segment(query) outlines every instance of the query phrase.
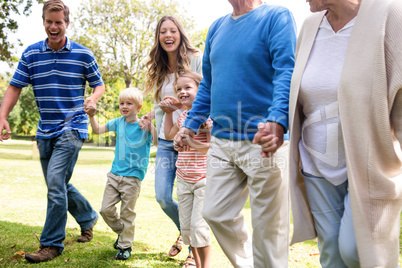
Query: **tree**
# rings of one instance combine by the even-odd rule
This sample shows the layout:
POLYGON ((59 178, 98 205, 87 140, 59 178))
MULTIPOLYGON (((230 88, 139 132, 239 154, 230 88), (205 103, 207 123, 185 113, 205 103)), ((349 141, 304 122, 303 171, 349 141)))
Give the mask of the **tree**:
POLYGON ((73 25, 73 31, 77 33, 72 37, 78 42, 90 48, 94 53, 96 57, 103 77, 106 82, 112 82, 119 78, 123 78, 127 87, 133 86, 138 87, 143 84, 145 75, 145 62, 153 43, 154 37, 154 31, 158 20, 165 14, 172 14, 180 18, 181 22, 185 25, 187 30, 192 27, 193 23, 191 19, 185 14, 184 10, 180 10, 180 5, 174 0, 90 0, 83 4, 78 15, 78 19, 72 21, 78 21, 78 25, 73 25))
MULTIPOLYGON (((17 21, 12 18, 13 15, 21 15, 20 9, 22 6, 22 14, 26 16, 30 15, 33 0, 0 0, 0 61, 6 61, 10 64, 18 60, 12 54, 12 50, 15 46, 15 44, 9 43, 8 38, 10 33, 14 33, 18 30, 18 25, 17 21)), ((22 44, 20 40, 17 40, 17 45, 21 46, 22 44)), ((40 3, 44 0, 35 0, 40 3)))
POLYGON ((207 27, 206 29, 197 31, 193 33, 190 37, 191 40, 195 47, 201 50, 202 51, 204 51, 206 38, 207 37, 208 29, 207 27))
MULTIPOLYGON (((174 15, 180 19, 187 31, 192 31, 194 22, 181 8, 176 0, 90 0, 82 4, 76 17, 72 19, 71 32, 74 33, 71 39, 91 49, 95 55, 98 64, 106 87, 105 93, 98 103, 98 110, 97 114, 100 121, 105 123, 107 119, 119 117, 118 104, 118 96, 120 91, 131 86, 143 89, 146 71, 145 65, 150 50, 154 41, 155 28, 159 19, 164 15, 169 14, 174 15)), ((144 100, 143 107, 140 112, 139 117, 152 110, 153 102, 151 96, 146 96, 144 100)), ((102 138, 89 136, 98 142, 108 144, 110 137, 102 138)), ((86 89, 88 94, 90 89, 86 89)))

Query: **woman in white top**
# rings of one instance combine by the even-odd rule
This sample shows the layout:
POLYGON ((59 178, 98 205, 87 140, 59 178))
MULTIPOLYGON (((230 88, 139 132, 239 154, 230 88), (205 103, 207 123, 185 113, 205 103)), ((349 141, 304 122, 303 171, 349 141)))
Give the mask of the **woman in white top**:
MULTIPOLYGON (((149 60, 146 65, 148 70, 146 77, 145 94, 152 92, 154 93, 154 109, 141 119, 153 120, 155 118, 158 137, 158 145, 155 166, 155 187, 156 199, 165 213, 170 217, 177 227, 180 233, 180 227, 177 202, 172 195, 174 182, 176 177, 176 169, 177 151, 174 150, 172 140, 166 140, 164 133, 164 124, 165 112, 176 110, 176 120, 183 110, 181 104, 177 99, 172 106, 166 106, 158 105, 161 100, 167 96, 176 96, 172 85, 179 73, 187 71, 193 71, 201 74, 202 59, 201 54, 190 42, 180 21, 173 16, 164 16, 159 21, 156 28, 154 44, 149 55, 149 60)), ((182 243, 180 234, 176 241, 169 251, 169 256, 175 256, 181 251, 182 243)), ((188 261, 191 261, 191 254, 189 254, 188 261)))
POLYGON ((295 67, 292 80, 289 109, 290 125, 290 184, 294 225, 293 243, 311 239, 317 236, 321 266, 326 267, 397 267, 399 255, 399 226, 402 203, 402 167, 401 163, 402 121, 402 55, 401 51, 402 37, 402 1, 396 0, 308 0, 313 15, 306 20, 300 33, 297 46, 295 67))

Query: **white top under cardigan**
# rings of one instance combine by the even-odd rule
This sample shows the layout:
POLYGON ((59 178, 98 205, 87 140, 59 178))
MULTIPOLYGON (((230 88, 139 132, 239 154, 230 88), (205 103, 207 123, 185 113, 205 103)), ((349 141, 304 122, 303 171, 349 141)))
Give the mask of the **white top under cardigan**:
POLYGON ((303 172, 309 175, 325 178, 334 185, 339 185, 347 180, 347 173, 346 166, 345 151, 339 114, 338 92, 338 88, 348 43, 349 39, 356 18, 354 18, 340 30, 336 34, 333 30, 326 17, 324 17, 319 29, 302 77, 299 95, 299 100, 304 115, 304 119, 302 127, 302 138, 299 143, 300 156, 303 172))

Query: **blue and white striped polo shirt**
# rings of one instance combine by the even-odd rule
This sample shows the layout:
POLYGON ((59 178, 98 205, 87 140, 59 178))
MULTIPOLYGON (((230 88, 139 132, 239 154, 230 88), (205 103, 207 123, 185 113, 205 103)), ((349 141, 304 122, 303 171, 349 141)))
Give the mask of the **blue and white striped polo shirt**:
POLYGON ((81 138, 88 139, 88 118, 84 111, 83 105, 84 101, 85 85, 87 80, 91 88, 104 84, 103 82, 93 53, 87 48, 79 44, 72 41, 67 38, 65 46, 57 52, 48 46, 46 40, 34 44, 28 47, 23 53, 18 65, 18 67, 10 83, 17 87, 25 87, 31 84, 33 88, 36 102, 40 116, 37 133, 37 138, 44 139, 54 138, 69 130, 78 130, 81 138))

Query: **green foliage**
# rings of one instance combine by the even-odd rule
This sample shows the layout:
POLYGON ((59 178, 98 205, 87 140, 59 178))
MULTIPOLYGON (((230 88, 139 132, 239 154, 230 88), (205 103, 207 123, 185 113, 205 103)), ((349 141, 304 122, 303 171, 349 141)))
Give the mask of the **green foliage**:
MULTIPOLYGON (((90 0, 83 3, 76 17, 72 19, 71 29, 74 34, 71 39, 91 49, 95 55, 106 89, 105 93, 98 104, 98 117, 101 124, 105 123, 110 119, 120 117, 117 100, 120 91, 128 87, 136 87, 143 91, 146 72, 145 64, 154 41, 155 28, 159 19, 166 14, 171 14, 177 16, 189 32, 193 29, 194 22, 181 7, 176 0, 90 0)), ((106 135, 93 135, 91 129, 89 139, 100 145, 112 144, 114 136, 106 135)), ((145 97, 143 107, 139 114, 139 118, 153 109, 153 102, 151 97, 145 97)))
POLYGON ((35 135, 39 118, 39 114, 37 108, 32 86, 30 86, 23 89, 19 98, 19 100, 16 106, 10 114, 9 117, 9 123, 13 133, 17 133, 20 135, 35 135))
MULTIPOLYGON (((110 119, 121 116, 118 110, 118 96, 120 91, 128 87, 134 86, 142 90, 145 82, 146 69, 145 65, 154 40, 154 34, 157 21, 163 16, 169 14, 174 15, 180 19, 187 32, 191 33, 194 27, 194 22, 176 0, 91 0, 87 2, 83 1, 78 13, 72 20, 71 28, 73 33, 72 39, 77 42, 91 49, 95 55, 106 87, 105 93, 98 103, 98 110, 97 115, 101 124, 105 123, 110 119)), ((19 101, 9 116, 9 120, 13 133, 21 135, 34 135, 39 117, 33 95, 32 88, 23 89, 19 101)), ((33 0, 0 0, 1 7, 0 12, 0 60, 11 59, 11 54, 6 54, 2 51, 9 51, 13 44, 3 43, 7 41, 6 31, 16 31, 18 24, 8 16, 13 13, 20 14, 18 7, 24 6, 23 15, 29 14, 33 0)), ((89 128, 89 139, 101 145, 108 145, 113 144, 114 135, 93 135, 89 128)), ((190 35, 193 42, 199 49, 203 50, 207 29, 190 35)), ((146 96, 139 116, 140 117, 153 109, 153 102, 152 97, 146 96)), ((0 76, 0 99, 4 95, 9 79, 0 76)), ((87 86, 86 93, 87 98, 91 93, 92 89, 87 86)), ((44 0, 35 0, 42 3, 44 0)))
MULTIPOLYGON (((14 14, 15 15, 21 15, 21 6, 22 8, 22 14, 26 16, 30 15, 33 0, 0 0, 0 61, 5 61, 11 63, 17 61, 17 58, 12 55, 12 49, 14 49, 16 44, 10 43, 8 40, 10 33, 15 33, 18 28, 18 22, 12 18, 14 14)), ((20 40, 17 40, 17 45, 21 46, 22 44, 20 40)), ((43 0, 37 0, 38 3, 43 2, 43 0)))
POLYGON ((202 51, 204 51, 205 46, 205 42, 208 31, 208 28, 206 28, 206 29, 194 32, 190 37, 191 40, 195 47, 196 47, 202 51))
POLYGON ((154 41, 154 31, 158 20, 165 14, 173 14, 180 18, 184 25, 192 28, 192 21, 184 12, 180 10, 180 6, 177 1, 173 0, 166 1, 162 0, 90 0, 87 2, 83 3, 78 15, 77 24, 73 24, 72 28, 75 33, 72 39, 88 47, 94 52, 105 83, 114 82, 122 77, 127 87, 133 86, 141 89, 144 83, 145 73, 145 63, 150 50, 154 41))
MULTIPOLYGON (((35 135, 39 118, 39 113, 38 113, 32 86, 22 89, 19 100, 9 115, 7 120, 8 120, 12 133, 20 135, 35 135)), ((6 90, 10 79, 5 77, 0 74, 0 101, 1 101, 6 90)))
POLYGON ((5 77, 1 74, 0 75, 0 101, 1 101, 5 91, 7 88, 7 82, 5 77))

